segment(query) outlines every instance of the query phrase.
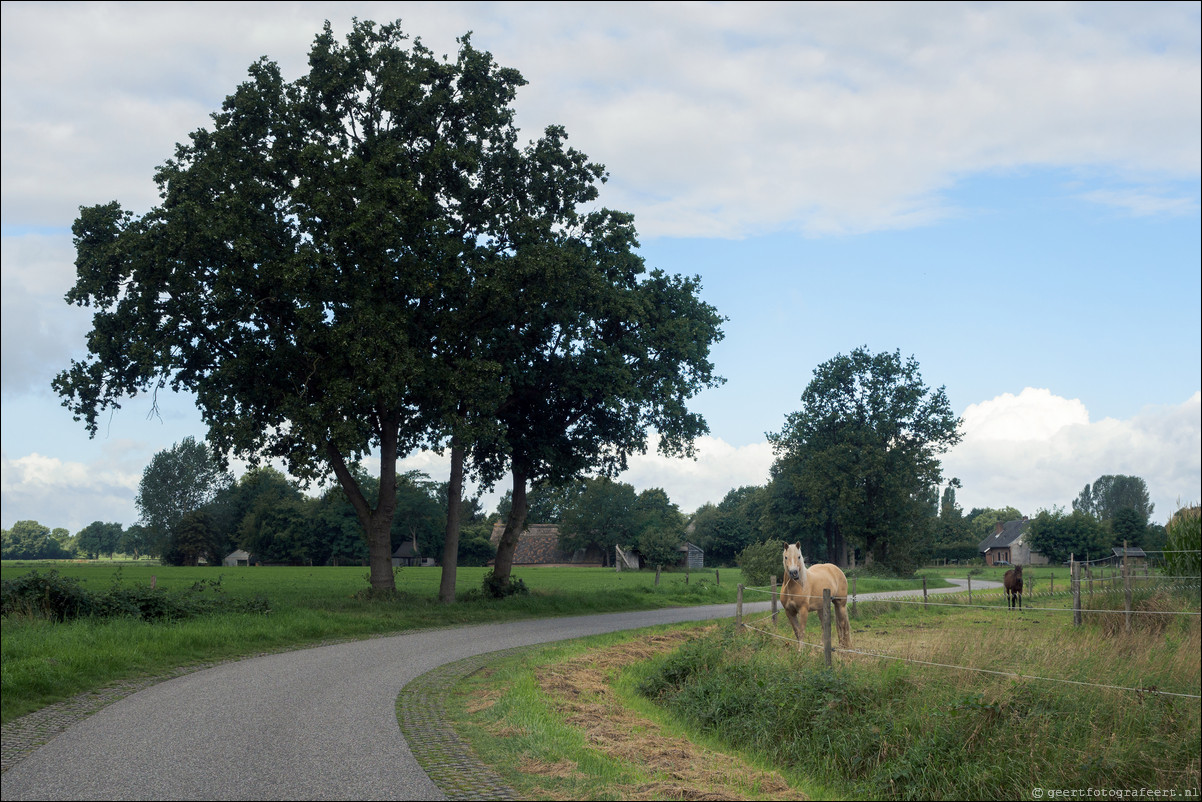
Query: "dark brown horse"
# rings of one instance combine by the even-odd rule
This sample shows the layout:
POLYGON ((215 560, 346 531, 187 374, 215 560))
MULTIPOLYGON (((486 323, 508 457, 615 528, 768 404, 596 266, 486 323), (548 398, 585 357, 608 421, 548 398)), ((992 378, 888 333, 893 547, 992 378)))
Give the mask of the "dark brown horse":
POLYGON ((1013 609, 1017 602, 1017 607, 1021 610, 1022 604, 1023 582, 1022 574, 1023 570, 1023 566, 1016 566, 1004 574, 1003 583, 1008 603, 1008 608, 1013 609))

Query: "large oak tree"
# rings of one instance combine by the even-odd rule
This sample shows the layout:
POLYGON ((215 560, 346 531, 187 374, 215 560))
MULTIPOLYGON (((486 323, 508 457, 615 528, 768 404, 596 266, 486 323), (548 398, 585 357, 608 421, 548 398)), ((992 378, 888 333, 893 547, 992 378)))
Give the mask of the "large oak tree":
POLYGON ((486 454, 497 439, 495 406, 506 397, 491 336, 514 321, 488 319, 502 308, 491 299, 517 255, 537 251, 540 239, 572 222, 576 205, 594 199, 602 170, 565 146, 563 129, 551 128, 538 141, 519 149, 512 105, 522 75, 499 66, 463 36, 455 60, 440 58, 392 24, 358 23, 340 44, 327 24, 311 48, 308 73, 289 83, 266 57, 252 65, 246 80, 155 175, 163 202, 140 217, 115 202, 83 208, 74 226, 78 279, 67 301, 95 308, 88 356, 61 373, 53 383, 69 409, 95 434, 99 415, 132 395, 169 387, 194 393, 216 454, 283 460, 291 474, 304 482, 335 475, 366 533, 373 589, 393 589, 389 536, 395 509, 396 459, 417 446, 452 444, 458 483, 468 442, 486 454), (350 466, 373 451, 381 457, 375 496, 370 497, 350 466))

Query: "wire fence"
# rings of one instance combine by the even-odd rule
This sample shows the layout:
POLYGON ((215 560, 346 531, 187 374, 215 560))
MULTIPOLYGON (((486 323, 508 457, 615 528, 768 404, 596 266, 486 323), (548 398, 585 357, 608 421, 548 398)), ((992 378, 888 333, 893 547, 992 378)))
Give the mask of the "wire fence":
MULTIPOLYGON (((862 650, 841 648, 831 646, 831 652, 899 661, 933 667, 958 670, 1019 679, 1028 679, 1114 690, 1129 691, 1184 698, 1202 699, 1202 695, 1165 691, 1157 689, 1107 684, 1021 673, 944 663, 862 650)), ((770 614, 743 623, 744 628, 787 642, 791 645, 799 641, 753 625, 771 618, 770 614)), ((801 645, 826 650, 826 644, 800 641, 801 645)))
MULTIPOLYGON (((1049 682, 1194 699, 1202 699, 1199 694, 1164 691, 1155 688, 1126 686, 959 665, 877 652, 835 647, 829 642, 829 611, 822 644, 800 641, 801 645, 824 650, 827 654, 840 653, 905 662, 919 665, 1021 679, 1030 679, 1049 682)), ((1022 612, 1074 613, 1074 623, 1080 623, 1082 614, 1113 614, 1132 615, 1150 615, 1195 617, 1202 616, 1202 610, 1133 610, 1130 601, 1131 581, 1138 582, 1141 589, 1189 588, 1198 587, 1199 577, 1152 577, 1155 582, 1125 574, 1127 597, 1125 609, 1080 608, 1080 587, 1059 593, 1049 591, 1044 597, 1069 599, 1074 603, 1067 607, 1023 607, 1022 612), (1164 584, 1160 579, 1189 580, 1189 584, 1164 584)), ((779 590, 775 587, 739 587, 739 626, 793 644, 798 640, 754 625, 770 619, 775 623, 778 611, 775 603, 779 590), (741 614, 742 591, 772 595, 773 610, 761 617, 744 621, 741 614)), ((879 603, 885 604, 912 605, 1013 612, 1004 601, 994 605, 971 604, 959 599, 941 602, 872 594, 872 598, 858 598, 857 594, 851 593, 847 596, 833 597, 832 601, 840 599, 853 605, 879 603)), ((1000 593, 1001 588, 980 588, 977 593, 1000 593)), ((969 591, 944 591, 944 595, 960 595, 969 591)), ((1083 584, 1086 580, 1079 577, 1069 582, 1083 584)), ((895 592, 913 594, 915 590, 895 592)))

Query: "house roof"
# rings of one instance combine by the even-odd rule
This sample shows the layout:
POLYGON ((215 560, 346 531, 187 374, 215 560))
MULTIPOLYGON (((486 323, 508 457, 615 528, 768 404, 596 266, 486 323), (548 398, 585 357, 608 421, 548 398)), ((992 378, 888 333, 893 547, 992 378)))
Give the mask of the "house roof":
POLYGON ((1000 529, 991 534, 980 543, 978 549, 981 553, 992 549, 1010 547, 1025 534, 1030 521, 1026 518, 1009 521, 1001 525, 1000 529))
MULTIPOLYGON (((570 560, 571 556, 559 550, 559 527, 554 524, 530 524, 519 536, 513 555, 513 564, 519 565, 564 563, 570 560)), ((505 526, 504 522, 496 522, 490 540, 494 545, 498 544, 503 534, 505 526)))
POLYGON ((398 547, 392 556, 398 558, 411 558, 420 556, 420 551, 412 541, 406 541, 398 547))
MULTIPOLYGON (((1145 558, 1148 556, 1141 547, 1129 546, 1126 551, 1126 556, 1136 558, 1145 558)), ((1124 556, 1122 547, 1114 547, 1112 550, 1113 555, 1119 557, 1124 556)))

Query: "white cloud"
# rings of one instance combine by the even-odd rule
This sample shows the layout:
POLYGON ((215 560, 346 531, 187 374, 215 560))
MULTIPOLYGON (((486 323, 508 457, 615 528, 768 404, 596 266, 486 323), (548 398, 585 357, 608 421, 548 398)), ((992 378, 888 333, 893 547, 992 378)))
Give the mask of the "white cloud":
POLYGON ((3 520, 9 525, 18 520, 36 520, 52 528, 63 527, 74 533, 91 522, 101 520, 132 524, 137 518, 134 502, 143 468, 131 465, 121 444, 112 444, 102 461, 90 464, 62 460, 34 453, 13 459, 6 454, 0 457, 0 486, 2 490, 3 520))
MULTIPOLYGON (((406 3, 404 26, 439 53, 455 50, 454 37, 473 28, 474 43, 529 78, 516 103, 528 137, 549 123, 565 123, 574 144, 612 170, 605 203, 635 212, 643 235, 736 237, 786 228, 814 234, 876 230, 925 224, 954 212, 943 193, 967 175, 1030 166, 1095 166, 1132 178, 1196 178, 1199 168, 1200 75, 1196 8, 1188 4, 1132 9, 1068 4, 682 4, 498 4, 406 3)), ((396 10, 371 3, 231 4, 214 13, 214 4, 131 5, 98 3, 75 6, 65 15, 40 4, 4 4, 4 212, 6 221, 70 223, 78 205, 118 198, 133 209, 153 202, 152 169, 233 90, 252 61, 266 53, 294 79, 324 18, 344 35, 351 17, 388 19, 396 10)))
POLYGON ((1026 514, 1058 506, 1069 507, 1083 487, 1105 474, 1139 475, 1147 484, 1155 506, 1153 518, 1163 523, 1179 504, 1202 500, 1202 394, 1196 393, 1181 405, 1148 407, 1128 420, 1105 419, 1092 423, 1082 402, 1058 397, 1045 389, 1026 388, 1017 396, 1007 394, 969 407, 964 414, 964 440, 944 460, 944 477, 958 477, 965 487, 956 496, 963 508, 1014 506, 1026 514))
POLYGON ((1165 215, 1178 216, 1197 213, 1199 209, 1198 199, 1194 197, 1180 196, 1173 197, 1161 192, 1137 189, 1125 190, 1096 190, 1079 195, 1085 200, 1122 210, 1133 216, 1142 217, 1165 215))
POLYGON ((695 460, 666 457, 654 451, 654 438, 647 454, 635 455, 629 459, 628 468, 618 479, 633 485, 637 491, 658 487, 665 490, 671 500, 684 512, 689 513, 708 502, 719 503, 730 490, 745 486, 766 484, 773 459, 771 446, 765 441, 736 447, 719 438, 706 435, 697 441, 697 455, 695 460))

